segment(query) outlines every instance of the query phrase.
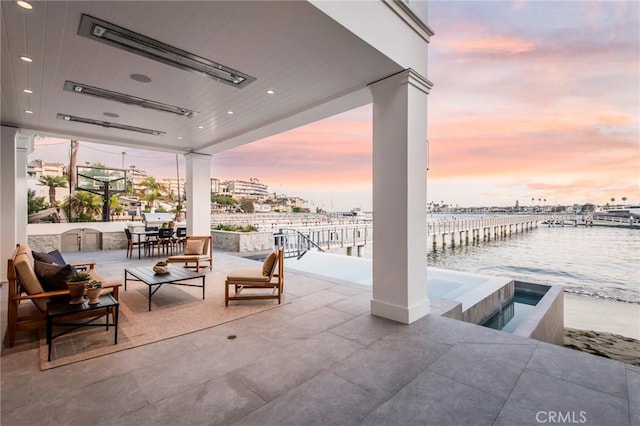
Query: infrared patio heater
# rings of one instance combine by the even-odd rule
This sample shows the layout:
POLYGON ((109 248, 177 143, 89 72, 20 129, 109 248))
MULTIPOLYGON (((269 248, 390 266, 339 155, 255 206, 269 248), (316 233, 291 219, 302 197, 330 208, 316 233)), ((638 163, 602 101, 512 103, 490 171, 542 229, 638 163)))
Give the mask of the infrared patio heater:
POLYGON ((126 170, 118 169, 92 167, 90 166, 76 166, 77 176, 76 190, 86 191, 101 196, 103 201, 102 214, 102 222, 109 222, 110 214, 110 198, 112 194, 121 193, 126 192, 126 170))

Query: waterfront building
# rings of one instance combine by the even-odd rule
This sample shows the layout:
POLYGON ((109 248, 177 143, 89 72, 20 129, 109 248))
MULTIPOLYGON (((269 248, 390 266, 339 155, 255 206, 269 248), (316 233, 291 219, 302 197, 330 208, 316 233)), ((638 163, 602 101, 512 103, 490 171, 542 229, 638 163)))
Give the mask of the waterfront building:
POLYGON ((166 188, 167 195, 173 200, 178 201, 179 198, 183 199, 185 184, 186 184, 184 179, 170 178, 162 178, 157 181, 166 188))
POLYGON ((62 176, 67 175, 67 166, 61 163, 55 162, 48 162, 38 159, 29 162, 27 166, 27 173, 28 177, 33 178, 37 180, 44 176, 62 176))
POLYGON ((220 180, 217 178, 211 178, 210 181, 210 193, 213 195, 217 195, 221 194, 221 189, 220 180))
POLYGON ((235 199, 239 201, 247 199, 261 201, 263 201, 269 198, 268 186, 262 183, 256 178, 251 178, 247 181, 243 180, 235 180, 227 181, 223 183, 226 189, 225 193, 230 195, 235 199))
POLYGON ((132 166, 128 171, 128 178, 132 185, 133 190, 137 192, 142 191, 143 189, 142 183, 148 176, 146 171, 138 169, 132 166))
MULTIPOLYGON (((27 185, 28 189, 34 191, 34 195, 37 197, 44 197, 48 202, 49 198, 49 187, 41 184, 39 179, 44 176, 67 176, 67 166, 61 163, 53 162, 48 162, 38 159, 29 162, 27 166, 27 185)), ((68 186, 66 187, 59 187, 55 188, 56 201, 61 201, 70 194, 68 186)))

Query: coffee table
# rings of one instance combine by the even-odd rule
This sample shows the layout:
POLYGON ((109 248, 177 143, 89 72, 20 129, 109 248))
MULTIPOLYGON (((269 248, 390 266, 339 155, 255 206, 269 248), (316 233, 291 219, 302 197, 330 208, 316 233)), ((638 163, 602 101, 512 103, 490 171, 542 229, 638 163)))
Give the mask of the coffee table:
POLYGON ((48 361, 51 361, 51 357, 52 341, 56 338, 82 327, 92 326, 95 327, 106 327, 107 332, 110 326, 114 326, 115 330, 114 335, 114 344, 117 344, 118 319, 119 315, 119 302, 110 294, 106 294, 99 297, 99 303, 90 305, 86 301, 81 304, 70 304, 67 302, 50 302, 47 304, 46 331, 46 341, 48 345, 48 361), (53 335, 53 326, 58 327, 70 327, 70 329, 63 331, 56 335, 53 335), (93 322, 106 315, 106 324, 96 324, 93 322), (79 316, 86 316, 91 318, 83 322, 77 322, 79 316), (112 313, 113 321, 109 322, 109 314, 112 313), (64 322, 64 316, 71 322, 64 322))
POLYGON ((144 283, 148 286, 148 310, 151 311, 151 297, 159 290, 162 285, 167 284, 202 288, 202 299, 205 300, 205 274, 191 271, 183 268, 171 268, 169 272, 164 274, 158 274, 153 271, 152 267, 130 267, 125 269, 125 276, 124 287, 126 292, 128 281, 136 281, 144 283), (192 280, 201 278, 201 285, 184 282, 192 280))

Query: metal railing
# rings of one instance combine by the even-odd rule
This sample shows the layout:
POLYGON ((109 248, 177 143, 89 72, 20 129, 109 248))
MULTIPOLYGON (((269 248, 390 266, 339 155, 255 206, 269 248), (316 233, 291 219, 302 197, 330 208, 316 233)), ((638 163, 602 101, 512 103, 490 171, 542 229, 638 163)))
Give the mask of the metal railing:
POLYGON ((274 234, 276 246, 285 248, 285 257, 302 257, 309 249, 317 249, 321 251, 325 251, 336 248, 354 247, 363 246, 372 241, 372 225, 368 224, 350 225, 334 225, 303 227, 295 229, 291 228, 281 228, 274 234))

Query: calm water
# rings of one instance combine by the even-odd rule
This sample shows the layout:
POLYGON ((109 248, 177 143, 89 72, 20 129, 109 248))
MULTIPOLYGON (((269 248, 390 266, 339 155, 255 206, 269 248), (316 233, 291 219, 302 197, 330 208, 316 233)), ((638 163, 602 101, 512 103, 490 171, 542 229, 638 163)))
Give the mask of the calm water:
MULTIPOLYGON (((429 241, 428 265, 441 268, 509 277, 521 281, 545 284, 563 284, 566 292, 622 301, 640 303, 640 230, 597 227, 550 227, 539 225, 536 229, 494 241, 485 242, 433 250, 429 241)), ((371 245, 364 249, 364 257, 371 257, 371 245)))

